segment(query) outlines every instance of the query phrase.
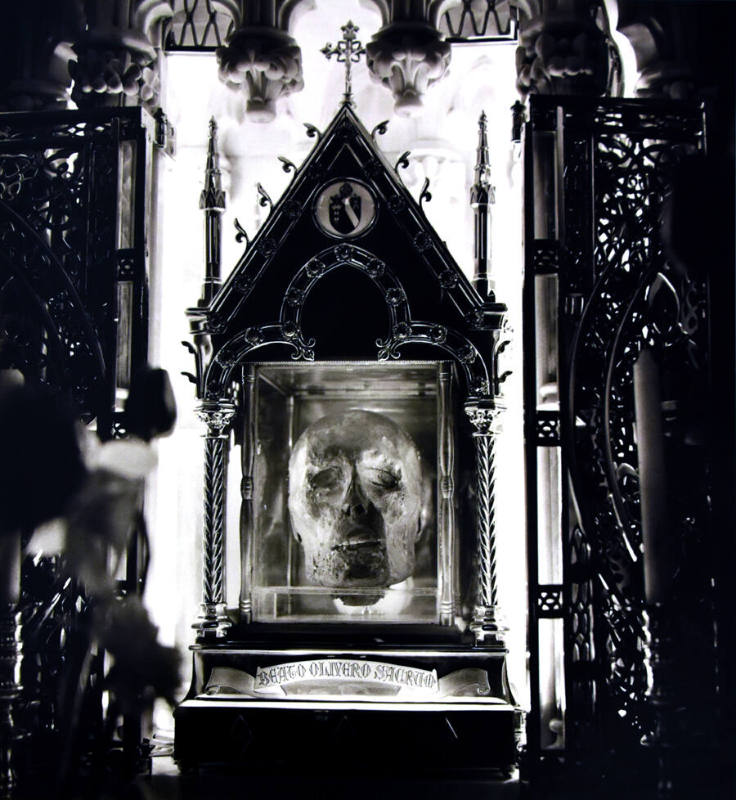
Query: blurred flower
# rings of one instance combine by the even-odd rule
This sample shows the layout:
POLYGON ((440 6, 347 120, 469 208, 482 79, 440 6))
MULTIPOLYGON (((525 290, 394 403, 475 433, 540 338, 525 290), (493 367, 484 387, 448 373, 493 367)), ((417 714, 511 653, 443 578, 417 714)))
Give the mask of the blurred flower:
POLYGON ((113 575, 108 573, 109 553, 118 560, 124 553, 138 517, 143 484, 138 481, 133 481, 109 470, 99 468, 90 472, 79 490, 69 502, 66 517, 67 533, 65 547, 66 566, 84 585, 87 592, 99 597, 114 593, 115 587, 113 575))
POLYGON ((85 454, 85 462, 90 470, 101 469, 129 480, 142 480, 156 467, 157 459, 154 450, 145 442, 139 439, 119 440, 110 441, 102 444, 94 437, 85 454))
POLYGON ((162 697, 174 706, 179 683, 180 654, 175 648, 162 645, 157 641, 158 629, 151 621, 146 610, 137 597, 130 597, 110 605, 104 619, 99 639, 114 659, 114 664, 106 677, 107 688, 113 693, 120 704, 124 713, 136 712, 150 705, 156 696, 162 697))

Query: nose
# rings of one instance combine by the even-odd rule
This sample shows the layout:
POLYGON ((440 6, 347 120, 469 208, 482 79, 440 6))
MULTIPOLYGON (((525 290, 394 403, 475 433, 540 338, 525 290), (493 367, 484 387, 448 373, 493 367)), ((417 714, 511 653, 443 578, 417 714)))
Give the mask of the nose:
POLYGON ((358 477, 354 469, 348 488, 342 502, 341 509, 343 514, 348 517, 355 520, 360 520, 366 516, 368 512, 370 501, 365 493, 358 477))

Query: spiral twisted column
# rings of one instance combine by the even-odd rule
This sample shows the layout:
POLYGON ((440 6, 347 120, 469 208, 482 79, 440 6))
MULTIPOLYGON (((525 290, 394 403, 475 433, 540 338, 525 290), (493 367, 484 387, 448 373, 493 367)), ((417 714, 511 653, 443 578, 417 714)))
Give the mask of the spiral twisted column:
POLYGON ((494 439, 501 407, 496 399, 486 398, 466 403, 465 410, 474 429, 473 435, 476 459, 476 522, 477 532, 475 604, 470 629, 474 633, 477 644, 503 646, 503 630, 498 619, 497 563, 495 525, 495 444, 494 439))
POLYGON ((203 546, 203 583, 201 612, 196 627, 199 635, 203 637, 223 637, 230 625, 226 612, 225 602, 224 565, 225 550, 224 543, 225 529, 226 473, 228 447, 229 427, 235 414, 235 406, 228 401, 206 401, 197 409, 197 414, 207 427, 204 437, 205 443, 203 546))

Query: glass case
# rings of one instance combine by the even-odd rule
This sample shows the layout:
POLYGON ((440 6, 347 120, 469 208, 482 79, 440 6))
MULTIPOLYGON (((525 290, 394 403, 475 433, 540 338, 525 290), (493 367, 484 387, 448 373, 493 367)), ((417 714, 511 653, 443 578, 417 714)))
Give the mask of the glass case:
POLYGON ((253 513, 244 515, 244 584, 250 585, 253 622, 351 622, 452 623, 455 604, 454 513, 439 514, 442 480, 450 486, 453 442, 449 362, 360 362, 266 363, 249 365, 246 383, 250 384, 252 417, 246 420, 245 438, 252 437, 253 513))

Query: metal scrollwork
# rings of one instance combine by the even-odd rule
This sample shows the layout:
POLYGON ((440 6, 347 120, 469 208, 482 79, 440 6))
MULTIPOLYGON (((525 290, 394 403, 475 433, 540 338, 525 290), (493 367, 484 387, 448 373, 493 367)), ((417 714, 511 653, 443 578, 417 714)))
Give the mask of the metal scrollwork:
POLYGON ((386 134, 388 129, 389 120, 384 120, 376 125, 371 131, 371 138, 375 143, 377 136, 386 134))
MULTIPOLYGON (((632 108, 599 108, 593 132, 584 135, 571 131, 566 138, 564 209, 566 228, 564 257, 548 246, 550 269, 559 269, 565 324, 576 333, 569 357, 570 405, 567 411, 563 440, 570 463, 572 486, 582 523, 568 536, 571 549, 593 548, 596 567, 603 588, 594 607, 592 589, 584 580, 574 587, 578 598, 572 612, 578 619, 574 642, 570 627, 566 647, 581 649, 580 631, 590 630, 586 615, 595 615, 596 635, 610 653, 606 662, 604 682, 622 734, 638 739, 647 728, 642 569, 632 371, 643 341, 665 349, 689 338, 681 320, 693 321, 682 308, 690 289, 678 286, 666 261, 660 234, 660 215, 673 163, 684 153, 697 147, 697 136, 691 136, 696 115, 678 128, 664 111, 661 117, 632 108), (592 184, 595 188, 593 216, 582 210, 580 203, 592 184)), ((573 690, 586 694, 586 687, 573 681, 573 690)))
POLYGON ((394 166, 394 170, 398 175, 399 169, 405 169, 409 167, 410 163, 409 159, 410 151, 404 151, 399 157, 396 162, 394 166))
POLYGON ((257 192, 259 197, 258 202, 261 207, 268 207, 269 211, 268 212, 269 216, 273 209, 273 202, 269 194, 264 188, 260 182, 257 185, 257 192))
POLYGON ((431 201, 432 195, 429 190, 430 182, 430 178, 425 178, 422 188, 419 195, 419 202, 420 208, 423 208, 423 203, 431 201))
POLYGON ((297 167, 292 161, 287 158, 283 156, 278 156, 278 160, 282 163, 282 170, 286 173, 294 172, 295 174, 297 171, 297 167))
POLYGON ((316 138, 317 143, 321 140, 322 134, 320 130, 314 125, 310 123, 303 123, 306 130, 307 137, 312 138, 316 138))
POLYGON ((234 226, 237 232, 235 238, 238 243, 245 241, 246 248, 250 246, 250 240, 246 231, 240 223, 236 216, 233 222, 234 222, 234 226))

